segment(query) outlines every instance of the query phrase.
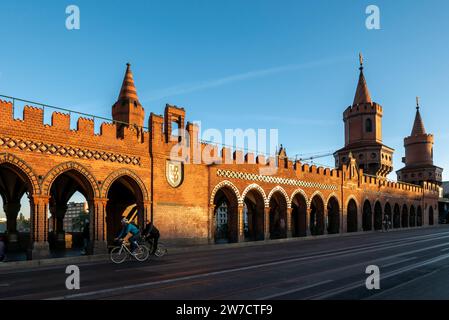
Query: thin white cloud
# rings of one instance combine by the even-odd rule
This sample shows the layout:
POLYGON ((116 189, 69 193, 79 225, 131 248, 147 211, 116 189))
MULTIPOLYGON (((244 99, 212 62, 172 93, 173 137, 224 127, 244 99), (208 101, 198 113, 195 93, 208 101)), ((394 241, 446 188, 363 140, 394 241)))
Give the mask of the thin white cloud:
POLYGON ((326 59, 300 64, 295 64, 276 67, 259 70, 250 71, 245 73, 238 74, 216 79, 188 84, 183 84, 150 92, 146 95, 143 95, 142 101, 154 101, 174 96, 200 91, 225 85, 236 82, 272 75, 287 72, 323 66, 333 64, 340 61, 348 59, 348 57, 340 57, 338 58, 326 59))

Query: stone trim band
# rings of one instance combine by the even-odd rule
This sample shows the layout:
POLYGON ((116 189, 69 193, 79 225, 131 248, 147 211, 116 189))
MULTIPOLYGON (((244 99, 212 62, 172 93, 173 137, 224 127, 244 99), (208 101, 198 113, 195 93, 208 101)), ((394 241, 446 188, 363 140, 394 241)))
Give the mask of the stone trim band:
POLYGON ((309 188, 315 188, 325 190, 331 190, 335 191, 339 189, 336 185, 332 185, 314 182, 304 181, 295 179, 283 178, 271 176, 260 175, 248 173, 232 171, 228 170, 218 169, 216 173, 217 176, 222 177, 245 180, 256 181, 268 183, 288 185, 309 188))

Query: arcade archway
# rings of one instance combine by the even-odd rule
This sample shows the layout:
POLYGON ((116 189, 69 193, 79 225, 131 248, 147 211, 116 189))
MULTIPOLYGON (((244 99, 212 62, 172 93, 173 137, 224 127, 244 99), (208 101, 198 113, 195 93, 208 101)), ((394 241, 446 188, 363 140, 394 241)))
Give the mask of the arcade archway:
POLYGON ((214 239, 216 243, 238 242, 238 198, 234 191, 229 186, 224 186, 216 192, 213 202, 214 206, 214 239))
POLYGON ((269 215, 270 238, 273 239, 287 238, 287 201, 284 196, 280 191, 276 191, 271 197, 269 203, 270 212, 269 215))
POLYGON ((421 206, 418 206, 417 209, 417 226, 419 227, 423 225, 423 219, 422 210, 421 206))
POLYGON ((307 234, 307 203, 305 198, 302 194, 298 193, 292 198, 292 237, 305 237, 307 234))
POLYGON ((372 220, 373 222, 372 215, 372 210, 370 202, 367 200, 365 200, 363 207, 362 222, 362 226, 364 231, 371 231, 373 226, 372 225, 372 220))
POLYGON ((409 221, 408 212, 407 206, 404 204, 402 208, 401 223, 402 228, 407 228, 408 226, 409 221))
POLYGON ((110 185, 106 193, 108 200, 106 208, 107 239, 108 243, 113 243, 114 239, 119 233, 122 228, 121 221, 125 217, 132 223, 141 228, 144 226, 144 200, 143 191, 137 181, 132 177, 128 175, 123 175, 116 178, 110 185))
POLYGON ((328 202, 327 206, 328 226, 328 233, 331 234, 335 234, 339 233, 340 229, 340 212, 338 200, 335 197, 331 197, 328 202))
POLYGON ((358 225, 357 216, 358 214, 357 205, 354 199, 352 199, 348 202, 347 211, 347 232, 357 232, 358 230, 358 225))
POLYGON ((394 207, 393 220, 393 228, 399 228, 401 227, 401 223, 399 222, 401 221, 400 214, 400 208, 398 204, 396 203, 394 207))
POLYGON ((264 203, 264 199, 261 193, 256 189, 252 189, 245 195, 244 202, 244 236, 246 241, 255 241, 264 240, 264 211, 265 207, 264 203))
POLYGON ((409 225, 411 227, 415 227, 416 225, 416 218, 415 207, 412 205, 410 208, 409 225))
POLYGON ((318 195, 316 195, 312 198, 310 206, 311 209, 310 212, 310 231, 312 235, 323 235, 324 233, 324 202, 322 198, 318 195))
POLYGON ((375 204, 374 211, 374 230, 382 230, 382 207, 379 201, 378 200, 375 204))

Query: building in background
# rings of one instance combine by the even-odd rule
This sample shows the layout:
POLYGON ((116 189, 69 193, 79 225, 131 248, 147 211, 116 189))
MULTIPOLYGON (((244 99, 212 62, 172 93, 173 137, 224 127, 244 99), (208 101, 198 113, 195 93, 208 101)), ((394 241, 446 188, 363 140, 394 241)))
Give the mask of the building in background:
POLYGON ((82 228, 84 224, 85 219, 89 219, 88 210, 88 206, 87 202, 79 203, 71 202, 67 204, 67 209, 64 220, 64 231, 69 232, 78 232, 82 231, 82 228))

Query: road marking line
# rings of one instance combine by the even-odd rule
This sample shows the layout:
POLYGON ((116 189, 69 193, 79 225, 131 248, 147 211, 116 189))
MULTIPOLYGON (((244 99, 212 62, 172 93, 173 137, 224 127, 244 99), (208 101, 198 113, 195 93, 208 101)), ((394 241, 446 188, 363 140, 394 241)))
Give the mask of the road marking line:
POLYGON ((411 258, 405 259, 394 262, 381 266, 381 268, 385 268, 399 264, 409 261, 418 259, 416 258, 418 257, 413 257, 411 258))
MULTIPOLYGON (((390 272, 382 276, 381 280, 387 279, 408 271, 437 262, 444 260, 449 258, 449 254, 445 254, 447 255, 440 256, 427 260, 423 261, 410 266, 401 268, 390 272)), ((364 287, 365 285, 364 281, 362 280, 353 283, 349 285, 338 288, 331 290, 326 293, 312 296, 305 298, 307 300, 320 300, 328 298, 360 287, 364 287)))
POLYGON ((333 282, 333 280, 327 280, 325 281, 319 282, 315 284, 309 285, 304 287, 293 289, 279 293, 256 299, 259 300, 267 300, 282 296, 289 294, 298 292, 306 290, 312 288, 320 286, 328 283, 333 282))
MULTIPOLYGON (((289 259, 278 261, 243 267, 229 269, 182 277, 138 284, 112 288, 93 291, 89 292, 49 298, 48 300, 59 300, 84 297, 98 294, 111 293, 117 291, 123 291, 141 288, 163 284, 200 278, 242 271, 252 270, 267 267, 295 262, 310 260, 317 258, 315 254, 314 256, 289 259)), ((341 252, 337 252, 320 255, 318 258, 337 256, 341 256, 343 255, 348 256, 357 254, 359 250, 363 253, 379 251, 387 249, 383 247, 380 247, 369 250, 361 249, 354 252, 349 252, 346 254, 342 254, 341 252)), ((446 243, 441 244, 395 255, 392 257, 395 257, 428 250, 434 248, 449 245, 446 243)), ((408 243, 400 244, 387 247, 388 248, 393 248, 411 245, 408 243)), ((420 243, 438 240, 441 238, 436 239, 428 239, 420 241, 420 243)), ((449 236, 441 237, 442 238, 449 238, 449 236)))
POLYGON ((397 286, 384 290, 381 292, 373 295, 362 300, 371 300, 375 299, 377 300, 378 298, 386 293, 393 291, 394 289, 398 289, 405 286, 418 280, 421 280, 430 276, 436 273, 442 271, 440 270, 434 270, 434 271, 416 278, 409 280, 397 286))
POLYGON ((449 249, 449 248, 445 248, 440 250, 441 252, 448 251, 449 249))
POLYGON ((8 287, 11 285, 9 284, 0 284, 0 287, 8 287))

